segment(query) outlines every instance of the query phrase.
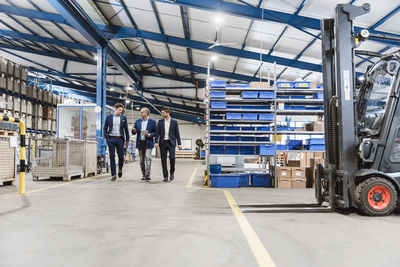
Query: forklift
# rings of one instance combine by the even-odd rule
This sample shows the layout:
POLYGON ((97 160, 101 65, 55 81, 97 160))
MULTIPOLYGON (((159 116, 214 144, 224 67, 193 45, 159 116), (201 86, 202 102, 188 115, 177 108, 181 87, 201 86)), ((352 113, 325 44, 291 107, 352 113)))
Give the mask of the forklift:
POLYGON ((356 50, 361 43, 370 38, 390 39, 396 41, 400 41, 397 36, 375 34, 363 29, 358 33, 354 33, 353 22, 355 18, 369 13, 370 5, 366 3, 361 6, 342 4, 337 4, 335 18, 321 20, 324 98, 325 136, 326 156, 324 165, 317 165, 315 176, 315 191, 316 203, 270 204, 261 204, 239 205, 243 212, 252 213, 264 212, 268 213, 287 212, 330 212, 340 209, 356 208, 366 215, 371 216, 383 216, 391 214, 399 204, 400 184, 400 107, 399 103, 400 85, 400 50, 395 53, 386 55, 356 50), (357 79, 354 67, 354 58, 355 54, 379 57, 379 61, 368 67, 366 73, 357 79))

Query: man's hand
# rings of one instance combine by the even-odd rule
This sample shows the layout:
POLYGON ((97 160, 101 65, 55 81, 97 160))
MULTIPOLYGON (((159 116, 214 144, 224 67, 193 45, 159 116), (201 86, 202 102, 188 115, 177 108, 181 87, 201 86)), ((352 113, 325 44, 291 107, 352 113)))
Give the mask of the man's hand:
POLYGON ((134 134, 138 133, 137 132, 136 128, 132 128, 132 133, 134 134))
POLYGON ((182 148, 182 146, 180 145, 178 145, 178 150, 181 150, 182 148))
POLYGON ((157 144, 156 142, 155 147, 158 148, 159 146, 158 142, 157 144))
POLYGON ((151 136, 151 134, 147 133, 145 136, 145 137, 150 138, 151 136))
POLYGON ((127 148, 129 144, 129 142, 125 142, 125 148, 127 148))

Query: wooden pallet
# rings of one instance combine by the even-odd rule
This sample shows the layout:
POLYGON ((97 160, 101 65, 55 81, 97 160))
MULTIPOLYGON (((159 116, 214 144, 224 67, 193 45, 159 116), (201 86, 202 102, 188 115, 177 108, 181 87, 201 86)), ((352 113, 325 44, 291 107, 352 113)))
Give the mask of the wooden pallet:
MULTIPOLYGON (((63 181, 71 181, 73 176, 75 178, 77 179, 81 179, 84 178, 84 173, 78 173, 80 174, 75 174, 62 177, 63 179, 63 181)), ((51 178, 59 178, 62 176, 40 176, 40 178, 50 179, 51 178)), ((39 177, 35 176, 33 176, 33 181, 39 181, 39 177)))
POLYGON ((175 154, 175 158, 188 158, 193 159, 195 156, 195 152, 191 151, 176 151, 175 154))
POLYGON ((93 171, 91 172, 85 172, 85 177, 95 176, 97 171, 93 171))
POLYGON ((1 179, 0 182, 0 186, 14 185, 15 179, 16 178, 11 178, 9 179, 1 179))
POLYGON ((0 130, 0 136, 17 136, 17 132, 14 131, 0 130))

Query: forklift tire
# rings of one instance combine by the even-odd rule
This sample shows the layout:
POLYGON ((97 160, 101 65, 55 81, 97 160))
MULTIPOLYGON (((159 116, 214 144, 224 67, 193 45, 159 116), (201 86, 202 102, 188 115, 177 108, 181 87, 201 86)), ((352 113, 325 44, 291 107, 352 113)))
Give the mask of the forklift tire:
POLYGON ((397 191, 392 183, 386 179, 377 177, 371 177, 357 185, 355 193, 357 204, 360 210, 364 213, 369 216, 385 216, 391 214, 397 206, 398 198, 397 191))

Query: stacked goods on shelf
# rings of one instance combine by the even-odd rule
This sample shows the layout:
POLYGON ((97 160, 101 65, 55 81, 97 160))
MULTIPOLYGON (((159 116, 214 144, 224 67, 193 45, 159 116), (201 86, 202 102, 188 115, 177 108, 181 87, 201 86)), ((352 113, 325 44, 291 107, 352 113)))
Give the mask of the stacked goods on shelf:
POLYGON ((17 134, 15 132, 11 132, 5 131, 0 129, 0 185, 10 184, 14 182, 15 180, 15 169, 16 165, 15 156, 15 148, 10 146, 10 134, 15 135, 13 134, 17 134))

